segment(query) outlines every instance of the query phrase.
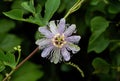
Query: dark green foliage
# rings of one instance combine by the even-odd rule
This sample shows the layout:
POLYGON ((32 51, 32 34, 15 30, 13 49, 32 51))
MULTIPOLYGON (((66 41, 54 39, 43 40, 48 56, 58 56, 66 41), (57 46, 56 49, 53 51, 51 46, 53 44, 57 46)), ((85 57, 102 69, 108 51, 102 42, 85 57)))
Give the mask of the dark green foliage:
MULTIPOLYGON (((82 4, 82 6, 75 12, 71 14, 66 18, 66 22, 72 24, 76 24, 77 28, 77 32, 75 34, 79 35, 81 36, 81 40, 79 43, 80 48, 81 48, 80 52, 75 55, 72 56, 70 61, 72 62, 82 69, 85 74, 85 78, 82 78, 79 72, 63 62, 60 63, 56 65, 51 64, 48 60, 41 58, 41 51, 36 54, 32 58, 16 71, 13 74, 10 81, 74 81, 120 81, 119 74, 120 76, 120 20, 120 0, 85 0, 82 4), (97 80, 96 80, 96 76, 97 76, 97 80)), ((17 62, 18 56, 19 56, 18 51, 14 50, 13 48, 19 45, 21 45, 21 51, 22 49, 21 56, 19 63, 20 62, 32 52, 36 46, 35 43, 36 40, 45 37, 38 32, 38 27, 47 25, 50 20, 58 20, 64 17, 67 12, 78 0, 1 0, 0 3, 0 81, 4 78, 6 73, 8 73, 17 66, 17 62)))
POLYGON ((30 62, 26 62, 19 70, 15 72, 11 80, 14 81, 36 81, 36 80, 41 78, 43 75, 43 73, 40 69, 41 67, 30 62))

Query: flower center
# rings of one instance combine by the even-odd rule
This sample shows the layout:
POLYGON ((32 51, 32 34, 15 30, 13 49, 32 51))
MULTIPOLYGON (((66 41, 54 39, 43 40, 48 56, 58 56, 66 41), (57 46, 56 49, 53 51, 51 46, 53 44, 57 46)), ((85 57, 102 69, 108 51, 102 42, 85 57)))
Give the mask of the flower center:
POLYGON ((65 44, 66 44, 65 38, 64 34, 60 35, 59 33, 55 35, 52 40, 53 45, 60 48, 65 44))

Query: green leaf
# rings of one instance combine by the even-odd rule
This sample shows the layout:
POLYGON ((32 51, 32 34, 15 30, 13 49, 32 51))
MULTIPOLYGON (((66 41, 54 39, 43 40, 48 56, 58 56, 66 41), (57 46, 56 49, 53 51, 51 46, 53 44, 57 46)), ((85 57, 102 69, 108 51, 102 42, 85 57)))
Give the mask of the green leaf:
POLYGON ((3 75, 1 73, 0 75, 0 81, 4 80, 3 79, 3 75))
POLYGON ((10 68, 15 68, 16 64, 15 58, 14 54, 9 53, 5 54, 4 53, 1 49, 0 51, 0 65, 1 67, 0 68, 5 68, 5 65, 12 67, 10 68))
POLYGON ((5 66, 1 60, 0 62, 0 72, 4 70, 5 68, 5 66))
POLYGON ((110 65, 104 60, 100 58, 95 58, 92 63, 93 66, 95 70, 94 73, 102 73, 107 74, 108 73, 110 69, 110 65))
POLYGON ((36 8, 36 12, 35 15, 36 23, 37 21, 39 26, 45 25, 43 21, 43 19, 41 15, 42 8, 40 4, 38 4, 36 8))
POLYGON ((20 9, 24 11, 22 6, 21 5, 22 2, 26 0, 15 0, 12 2, 11 9, 20 9))
POLYGON ((94 5, 99 5, 97 4, 103 0, 91 0, 91 3, 89 4, 94 5))
POLYGON ((1 49, 0 52, 0 61, 4 61, 5 57, 5 55, 3 51, 1 49))
POLYGON ((15 55, 10 53, 7 53, 6 56, 6 62, 5 60, 4 64, 9 66, 14 69, 16 66, 15 55))
POLYGON ((96 17, 94 17, 91 21, 91 28, 92 34, 89 41, 88 52, 94 51, 98 53, 102 52, 109 44, 109 40, 106 38, 105 38, 103 34, 108 27, 109 26, 109 22, 102 17, 98 16, 96 17))
POLYGON ((11 7, 12 11, 14 9, 18 9, 22 10, 24 14, 28 14, 29 12, 24 9, 21 5, 25 0, 14 0, 12 3, 11 7))
MULTIPOLYGON (((105 50, 108 45, 109 45, 110 41, 107 39, 102 35, 98 37, 93 41, 92 41, 93 42, 89 41, 88 52, 95 51, 96 53, 100 53, 105 50)), ((90 38, 91 41, 92 39, 93 37, 93 39, 96 38, 92 35, 90 38)))
POLYGON ((23 17, 23 10, 19 9, 14 9, 12 10, 7 12, 3 12, 4 15, 12 19, 19 20, 24 20, 23 17))
POLYGON ((22 7, 32 13, 35 13, 34 4, 29 5, 31 4, 28 2, 22 2, 21 5, 22 7))
POLYGON ((116 14, 120 12, 120 4, 118 5, 110 5, 108 8, 108 12, 112 14, 116 14))
POLYGON ((47 0, 47 2, 45 4, 45 13, 44 17, 46 22, 48 22, 51 18, 58 8, 60 4, 60 0, 47 0))
POLYGON ((8 35, 6 35, 3 40, 2 40, 0 44, 0 49, 1 47, 4 51, 8 51, 13 49, 13 47, 20 45, 21 41, 22 40, 14 35, 10 34, 8 35))
POLYGON ((92 32, 92 36, 91 34, 89 41, 89 44, 94 43, 95 40, 97 40, 97 37, 98 39, 101 34, 101 32, 97 32, 97 31, 93 33, 92 32))
POLYGON ((40 4, 38 4, 36 8, 36 13, 39 18, 42 18, 41 14, 42 8, 40 4))
POLYGON ((2 42, 2 41, 6 35, 6 33, 0 33, 0 42, 2 42))
POLYGON ((40 26, 44 24, 43 23, 40 18, 41 17, 37 15, 39 14, 36 15, 35 13, 36 17, 31 16, 27 19, 24 21, 36 24, 40 26))
POLYGON ((15 27, 15 23, 13 21, 5 19, 1 19, 3 20, 0 20, 0 33, 5 33, 9 31, 11 29, 15 27))
POLYGON ((91 31, 94 32, 101 32, 101 33, 105 31, 108 27, 109 26, 109 22, 104 18, 100 16, 96 16, 98 17, 94 17, 91 21, 91 31))
POLYGON ((14 73, 12 78, 11 81, 36 81, 42 77, 43 75, 43 71, 41 71, 39 67, 36 65, 30 62, 26 62, 25 64, 14 73))

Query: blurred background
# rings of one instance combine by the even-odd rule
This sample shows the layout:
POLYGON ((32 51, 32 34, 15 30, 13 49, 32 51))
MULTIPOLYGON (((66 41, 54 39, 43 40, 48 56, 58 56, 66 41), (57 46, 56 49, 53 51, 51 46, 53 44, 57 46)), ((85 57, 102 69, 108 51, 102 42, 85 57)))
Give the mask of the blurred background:
MULTIPOLYGON (((75 68, 62 62, 57 64, 50 63, 49 59, 43 58, 41 56, 41 50, 38 52, 31 58, 11 76, 11 80, 9 81, 120 81, 120 0, 85 0, 80 8, 75 12, 71 14, 66 18, 66 22, 72 24, 76 24, 77 28, 77 30, 76 34, 81 36, 81 41, 80 39, 79 45, 82 49, 76 54, 72 55, 70 62, 71 62, 77 65, 81 68, 84 73, 85 77, 82 77, 80 72, 75 68)), ((37 38, 37 30, 39 26, 38 24, 33 23, 29 22, 25 22, 21 20, 8 17, 3 14, 3 12, 7 12, 14 9, 19 9, 23 11, 24 13, 23 18, 27 18, 32 14, 28 11, 22 6, 20 5, 24 2, 29 2, 29 0, 0 0, 0 49, 6 52, 12 49, 12 47, 19 45, 21 45, 22 52, 21 53, 21 57, 20 61, 24 59, 26 57, 36 48, 35 42, 37 38)), ((52 16, 50 20, 58 20, 64 17, 68 10, 74 5, 77 0, 60 0, 60 4, 58 9, 57 10, 52 16)), ((34 6, 37 7, 38 3, 41 7, 41 16, 43 17, 45 13, 44 11, 45 9, 45 5, 47 0, 34 0, 34 6)), ((0 80, 2 81, 3 76, 4 72, 0 72, 0 80)), ((18 15, 17 12, 16 15, 18 15)))

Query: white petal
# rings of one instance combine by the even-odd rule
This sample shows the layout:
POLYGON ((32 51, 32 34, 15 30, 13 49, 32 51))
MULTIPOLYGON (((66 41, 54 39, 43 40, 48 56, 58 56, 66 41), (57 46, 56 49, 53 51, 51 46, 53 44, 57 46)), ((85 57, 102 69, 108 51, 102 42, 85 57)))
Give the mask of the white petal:
POLYGON ((40 33, 44 35, 48 38, 52 38, 53 36, 53 34, 46 28, 48 27, 39 27, 38 31, 39 29, 39 32, 42 32, 40 33))
POLYGON ((56 65, 60 60, 61 62, 61 58, 60 49, 59 48, 55 48, 53 51, 51 59, 51 62, 54 62, 56 65))
POLYGON ((56 25, 54 21, 50 21, 50 24, 49 22, 50 29, 51 31, 54 35, 58 33, 58 30, 56 25))
POLYGON ((49 55, 53 48, 53 46, 48 46, 50 47, 45 48, 41 54, 42 57, 45 57, 49 55))
POLYGON ((51 43, 51 41, 52 40, 48 39, 43 38, 43 39, 38 40, 35 42, 38 46, 39 44, 39 48, 42 49, 51 43))
POLYGON ((65 20, 66 19, 62 18, 59 23, 58 26, 58 30, 61 35, 64 31, 65 29, 65 20))
POLYGON ((66 47, 67 49, 72 51, 73 54, 77 53, 80 49, 80 47, 72 43, 68 42, 67 41, 66 47))
POLYGON ((63 57, 65 60, 65 61, 69 61, 70 59, 70 54, 67 50, 66 48, 62 48, 61 52, 63 57))
POLYGON ((73 43, 78 43, 81 38, 80 36, 69 36, 71 37, 67 37, 66 40, 73 43))
POLYGON ((67 28, 64 33, 65 36, 69 36, 73 34, 71 33, 74 33, 76 28, 76 26, 77 25, 73 24, 67 28))

